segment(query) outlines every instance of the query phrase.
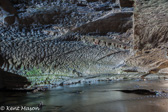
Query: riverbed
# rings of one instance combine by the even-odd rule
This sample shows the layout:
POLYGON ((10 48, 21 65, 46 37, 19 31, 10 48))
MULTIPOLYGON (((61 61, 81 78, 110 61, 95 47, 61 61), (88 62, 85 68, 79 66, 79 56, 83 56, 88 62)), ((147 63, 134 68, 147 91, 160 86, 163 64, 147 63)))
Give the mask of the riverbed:
POLYGON ((161 80, 135 80, 115 81, 103 82, 85 83, 81 83, 72 85, 68 85, 56 87, 44 92, 30 93, 26 93, 4 92, 0 92, 0 106, 11 106, 15 107, 16 106, 37 107, 41 104, 40 110, 36 110, 34 111, 47 112, 168 112, 168 105, 167 107, 168 101, 168 81, 163 79, 161 80), (152 91, 164 92, 163 93, 156 95, 144 95, 132 93, 125 93, 119 90, 134 90, 137 89, 144 89, 152 91))

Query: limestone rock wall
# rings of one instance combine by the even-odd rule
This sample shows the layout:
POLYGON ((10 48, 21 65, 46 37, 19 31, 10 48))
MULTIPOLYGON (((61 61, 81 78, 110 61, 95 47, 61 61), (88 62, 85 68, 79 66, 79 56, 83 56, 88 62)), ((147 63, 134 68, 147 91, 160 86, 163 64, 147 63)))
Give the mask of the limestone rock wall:
MULTIPOLYGON (((103 74, 114 73, 115 69, 121 67, 125 65, 125 61, 132 55, 132 34, 133 24, 132 20, 133 14, 133 2, 130 0, 128 0, 129 3, 125 4, 125 2, 121 0, 99 0, 76 2, 72 3, 67 0, 55 0, 57 1, 44 0, 40 1, 36 0, 29 1, 27 0, 23 0, 26 2, 21 2, 21 0, 11 1, 13 4, 12 8, 17 9, 17 15, 19 19, 17 24, 10 25, 10 20, 6 22, 9 24, 7 25, 2 24, 0 28, 0 55, 4 61, 1 63, 1 68, 2 70, 22 75, 28 78, 33 82, 41 83, 56 82, 58 78, 61 80, 71 78, 88 75, 103 74), (55 35, 56 29, 60 33, 63 28, 68 30, 60 35, 55 35), (90 39, 84 38, 83 42, 81 37, 87 37, 90 39), (94 41, 85 42, 85 41, 92 39, 94 41), (100 41, 100 44, 96 44, 97 40, 100 41), (90 34, 94 36, 94 38, 90 37, 90 34), (62 40, 59 38, 63 38, 62 40), (76 39, 69 39, 74 38, 76 39)), ((7 12, 2 14, 8 17, 7 12)), ((1 6, 3 12, 6 9, 1 6)))
POLYGON ((82 25, 82 26, 75 29, 74 30, 75 32, 79 32, 81 34, 88 34, 90 32, 96 32, 100 34, 105 35, 109 32, 114 32, 123 33, 132 28, 132 12, 120 12, 122 13, 117 13, 110 16, 110 15, 104 18, 91 22, 87 24, 82 25))
POLYGON ((168 60, 167 55, 167 51, 168 45, 167 47, 168 39, 168 1, 166 0, 136 0, 135 4, 134 19, 134 49, 135 55, 130 58, 130 59, 126 61, 131 65, 135 67, 137 67, 139 72, 154 73, 161 73, 162 69, 164 69, 168 67, 166 63, 167 63, 168 60))
POLYGON ((134 37, 135 49, 141 50, 145 50, 150 49, 161 47, 167 47, 168 37, 168 1, 164 0, 137 0, 135 8, 134 19, 135 20, 134 23, 135 26, 134 31, 135 35, 134 37))

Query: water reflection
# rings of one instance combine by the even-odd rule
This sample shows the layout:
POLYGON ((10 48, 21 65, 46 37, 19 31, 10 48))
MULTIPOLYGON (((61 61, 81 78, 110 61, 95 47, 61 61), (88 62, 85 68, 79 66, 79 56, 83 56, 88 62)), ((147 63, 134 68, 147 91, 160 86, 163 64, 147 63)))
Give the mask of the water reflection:
POLYGON ((122 81, 120 82, 102 83, 90 85, 86 84, 73 86, 65 86, 60 88, 56 88, 49 91, 44 92, 32 93, 8 93, 0 93, 0 105, 9 105, 16 106, 20 105, 33 106, 37 106, 42 101, 44 105, 42 109, 43 112, 56 112, 54 111, 61 112, 167 112, 168 108, 167 106, 168 102, 167 96, 163 97, 163 96, 158 97, 152 96, 148 96, 133 94, 129 94, 118 91, 114 91, 116 90, 125 89, 130 89, 143 88, 168 91, 167 90, 168 81, 134 81, 122 81))

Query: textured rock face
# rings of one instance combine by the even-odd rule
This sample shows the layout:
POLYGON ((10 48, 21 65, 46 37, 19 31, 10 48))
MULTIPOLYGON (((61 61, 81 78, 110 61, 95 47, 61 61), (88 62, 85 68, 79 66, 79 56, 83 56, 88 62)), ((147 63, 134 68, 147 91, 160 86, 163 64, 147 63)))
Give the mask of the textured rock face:
MULTIPOLYGON (((52 76, 58 76, 60 73, 68 76, 75 76, 90 75, 111 73, 115 73, 116 68, 120 68, 124 70, 128 68, 133 69, 136 71, 149 74, 161 73, 168 73, 167 47, 168 35, 168 0, 136 0, 135 3, 131 0, 88 0, 81 2, 77 0, 58 2, 41 1, 41 2, 36 1, 35 5, 28 1, 22 4, 28 4, 27 7, 22 6, 20 9, 15 1, 14 9, 17 9, 20 25, 20 32, 17 28, 1 26, 1 42, 0 46, 1 50, 0 52, 4 62, 0 63, 2 66, 1 68, 7 71, 25 75, 28 78, 26 70, 31 71, 35 67, 45 76, 44 74, 49 74, 52 76), (134 14, 133 11, 133 6, 135 6, 134 14)), ((11 25, 14 21, 7 17, 3 20, 8 20, 11 25)), ((11 12, 11 14, 15 14, 15 12, 11 12)))
POLYGON ((138 68, 138 71, 142 72, 151 73, 161 73, 163 70, 161 69, 164 69, 164 74, 165 73, 167 66, 167 44, 168 34, 167 36, 168 28, 168 2, 165 0, 141 0, 137 0, 136 3, 134 18, 134 50, 137 51, 134 56, 133 56, 127 61, 129 64, 134 66, 138 68))
MULTIPOLYGON (((58 78, 59 80, 67 79, 73 77, 87 76, 89 75, 117 73, 116 69, 120 69, 121 66, 125 65, 125 61, 132 55, 131 51, 132 47, 132 30, 133 24, 132 19, 133 13, 132 9, 122 11, 122 7, 121 9, 120 6, 119 0, 106 0, 90 1, 86 4, 82 3, 84 5, 79 5, 79 1, 62 1, 58 0, 53 2, 46 0, 40 2, 36 0, 34 2, 25 0, 24 2, 19 1, 12 1, 13 7, 17 10, 17 14, 19 19, 18 24, 9 26, 2 25, 0 29, 1 32, 0 55, 3 61, 1 65, 2 70, 22 75, 30 79, 34 82, 43 83, 47 81, 56 82, 58 78), (94 35, 94 39, 88 35, 94 35), (55 32, 59 32, 58 36, 55 32), (95 41, 100 41, 100 44, 95 41), (91 39, 92 41, 87 41, 91 39)), ((7 22, 12 24, 13 22, 7 22)))
POLYGON ((87 45, 81 42, 59 42, 55 40, 50 41, 28 42, 24 41, 22 42, 18 41, 8 44, 2 43, 1 49, 3 49, 3 51, 1 51, 2 56, 4 60, 2 67, 3 70, 13 72, 11 73, 16 73, 26 77, 30 80, 37 84, 46 83, 53 84, 58 81, 76 77, 80 77, 85 76, 101 74, 109 74, 116 73, 114 68, 120 68, 118 67, 125 65, 124 61, 130 56, 130 52, 128 50, 124 51, 122 50, 110 49, 107 47, 103 47, 96 45, 87 45))
POLYGON ((3 70, 19 73, 19 70, 26 70, 33 69, 33 67, 36 67, 42 69, 42 72, 46 73, 51 73, 55 74, 63 72, 66 74, 72 73, 73 70, 79 71, 85 75, 86 75, 86 71, 90 74, 108 73, 112 72, 115 67, 120 65, 124 63, 125 58, 129 56, 129 51, 117 51, 117 53, 115 49, 112 50, 106 47, 97 46, 93 45, 86 45, 81 42, 60 42, 52 40, 52 41, 30 42, 22 42, 16 41, 13 43, 9 44, 1 43, 3 44, 1 48, 4 51, 1 51, 3 57, 5 57, 5 62, 2 67, 3 70), (103 68, 106 67, 110 67, 106 69, 103 68), (22 48, 21 48, 17 46, 22 46, 22 48))
MULTIPOLYGON (((68 1, 60 2, 59 0, 55 2, 43 1, 42 2, 34 1, 36 5, 29 1, 11 1, 15 4, 14 7, 10 5, 11 9, 17 9, 10 11, 6 7, 1 0, 0 2, 2 11, 6 10, 6 12, 2 12, 4 19, 9 25, 15 22, 16 17, 18 17, 18 25, 12 26, 6 26, 2 23, 2 27, 0 27, 0 35, 1 39, 0 47, 1 69, 25 76, 35 82, 40 79, 41 83, 47 80, 57 81, 56 79, 67 79, 71 77, 76 77, 100 74, 105 74, 123 72, 120 70, 130 71, 126 69, 133 69, 136 71, 149 74, 160 73, 168 73, 167 46, 168 36, 167 38, 168 26, 168 2, 165 0, 138 0, 134 2, 131 0, 90 0, 84 2, 74 1, 68 1), (133 4, 135 8, 134 14, 132 10, 133 4), (13 16, 9 16, 7 12, 13 16)), ((6 2, 11 3, 7 1, 6 2)))
MULTIPOLYGON (((149 73, 155 69, 157 68, 164 63, 167 63, 167 57, 166 50, 164 49, 151 49, 151 50, 143 52, 141 52, 133 56, 128 60, 127 59, 128 65, 130 65, 136 67, 137 67, 138 71, 140 72, 144 72, 149 73)), ((159 69, 158 71, 152 73, 158 73, 159 69)), ((161 67, 160 69, 162 69, 161 67)))
POLYGON ((136 8, 134 17, 135 19, 135 26, 134 30, 135 34, 135 38, 134 43, 135 41, 135 48, 139 50, 144 50, 161 47, 167 47, 164 45, 166 45, 168 37, 167 33, 168 31, 168 2, 164 0, 150 0, 148 1, 142 0, 136 2, 136 8))
POLYGON ((109 32, 115 32, 122 33, 127 31, 127 30, 132 28, 132 13, 130 12, 123 12, 119 13, 113 14, 110 16, 110 15, 104 18, 101 18, 97 20, 87 24, 85 24, 78 28, 73 31, 78 32, 81 34, 88 34, 90 32, 97 32, 97 33, 106 35, 109 32))

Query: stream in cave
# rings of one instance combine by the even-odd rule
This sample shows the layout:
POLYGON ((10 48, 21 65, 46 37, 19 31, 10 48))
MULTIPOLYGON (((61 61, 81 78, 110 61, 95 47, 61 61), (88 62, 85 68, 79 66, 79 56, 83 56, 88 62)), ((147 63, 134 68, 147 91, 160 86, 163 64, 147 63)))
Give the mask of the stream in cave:
POLYGON ((89 85, 91 84, 83 84, 69 85, 61 87, 52 88, 52 89, 44 92, 30 93, 24 93, 4 92, 0 92, 0 105, 7 106, 20 106, 37 107, 37 105, 42 101, 44 106, 43 106, 41 110, 43 112, 167 112, 168 110, 168 93, 167 95, 168 87, 168 81, 164 80, 157 80, 139 81, 135 80, 129 81, 105 82, 99 82, 89 85), (126 93, 116 90, 129 90, 131 89, 143 89, 157 91, 164 91, 163 95, 143 95, 131 93, 126 93))

